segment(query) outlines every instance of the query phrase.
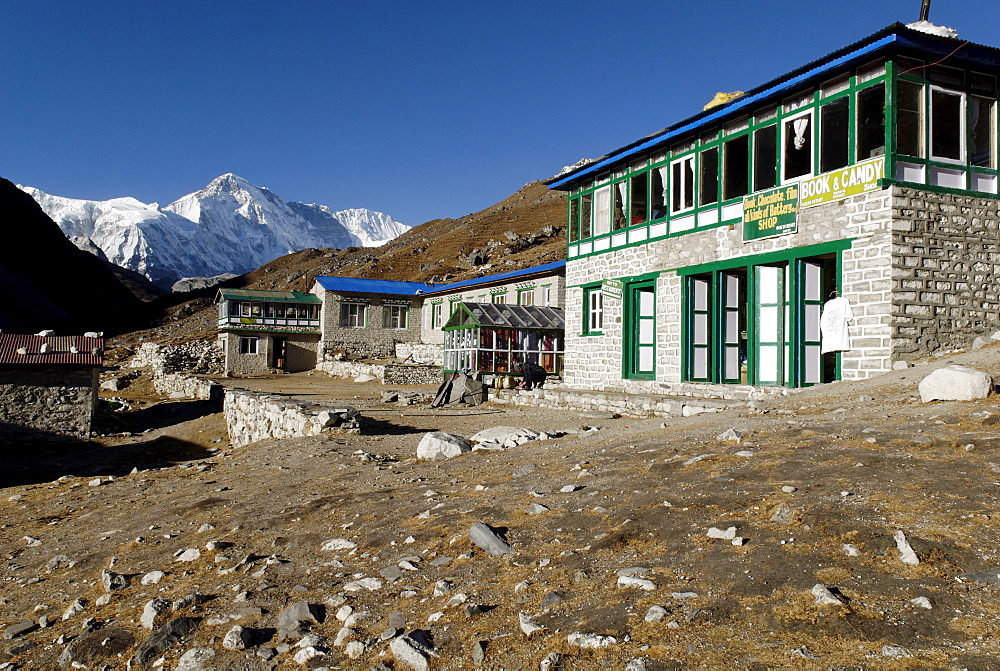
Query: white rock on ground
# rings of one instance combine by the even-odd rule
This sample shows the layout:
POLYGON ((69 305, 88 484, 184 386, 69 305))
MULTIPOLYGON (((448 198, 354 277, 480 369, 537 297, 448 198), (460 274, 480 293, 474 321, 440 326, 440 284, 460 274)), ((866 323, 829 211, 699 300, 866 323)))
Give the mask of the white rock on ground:
POLYGON ((893 536, 899 551, 899 558, 902 563, 909 565, 915 565, 919 564, 919 560, 915 552, 909 544, 903 531, 896 531, 893 536))
POLYGON ((993 378, 987 373, 963 366, 957 365, 949 365, 932 372, 920 381, 918 388, 922 402, 927 402, 935 400, 973 400, 987 397, 993 389, 993 378))
POLYGON ((425 434, 417 445, 417 459, 436 460, 451 458, 470 451, 472 447, 470 443, 460 436, 438 431, 425 434))

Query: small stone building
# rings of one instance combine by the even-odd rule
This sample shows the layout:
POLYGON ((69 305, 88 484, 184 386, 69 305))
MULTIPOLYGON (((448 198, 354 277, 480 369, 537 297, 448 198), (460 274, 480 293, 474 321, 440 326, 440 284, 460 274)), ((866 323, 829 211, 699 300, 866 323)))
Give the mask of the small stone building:
POLYGON ((85 439, 89 437, 98 395, 99 376, 103 363, 103 337, 6 334, 0 332, 0 443, 85 439))
POLYGON ((320 336, 320 298, 312 294, 292 291, 268 291, 244 289, 221 289, 217 296, 219 336, 225 352, 226 375, 240 375, 262 373, 278 370, 293 372, 310 370, 316 367, 320 336))
POLYGON ((1000 266, 997 109, 1000 49, 964 42, 943 29, 924 23, 896 24, 648 136, 550 180, 548 186, 568 192, 565 383, 575 388, 661 393, 687 385, 724 391, 735 385, 806 386, 838 379, 862 379, 890 370, 894 363, 929 354, 941 346, 970 344, 977 335, 995 331, 1000 313, 1000 266))
POLYGON ((396 346, 401 343, 420 343, 420 291, 428 286, 423 283, 327 276, 317 276, 312 290, 321 302, 322 358, 341 352, 364 358, 389 358, 396 355, 396 346))

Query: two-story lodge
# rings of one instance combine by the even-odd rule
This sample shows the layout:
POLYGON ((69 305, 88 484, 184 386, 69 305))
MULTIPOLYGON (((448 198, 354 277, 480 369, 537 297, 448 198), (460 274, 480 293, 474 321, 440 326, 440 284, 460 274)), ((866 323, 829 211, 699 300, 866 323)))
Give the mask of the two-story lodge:
POLYGON ((805 386, 837 379, 865 378, 891 369, 894 363, 929 353, 945 343, 962 344, 995 327, 1000 304, 1000 240, 998 236, 997 103, 1000 50, 951 37, 947 30, 923 24, 895 24, 857 42, 549 181, 550 188, 568 192, 565 381, 576 388, 656 392, 683 384, 805 386))

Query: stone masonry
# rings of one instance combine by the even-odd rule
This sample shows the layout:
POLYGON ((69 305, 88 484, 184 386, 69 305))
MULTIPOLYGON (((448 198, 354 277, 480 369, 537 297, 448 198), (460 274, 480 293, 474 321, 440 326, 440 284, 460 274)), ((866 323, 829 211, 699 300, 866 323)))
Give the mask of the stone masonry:
POLYGON ((0 370, 0 442, 7 443, 24 440, 88 439, 97 396, 98 368, 80 368, 76 369, 58 368, 44 369, 43 368, 0 370))
POLYGON ((324 407, 282 396, 237 389, 226 389, 224 401, 224 414, 232 444, 238 447, 262 440, 314 436, 326 432, 358 432, 357 411, 346 407, 324 407))

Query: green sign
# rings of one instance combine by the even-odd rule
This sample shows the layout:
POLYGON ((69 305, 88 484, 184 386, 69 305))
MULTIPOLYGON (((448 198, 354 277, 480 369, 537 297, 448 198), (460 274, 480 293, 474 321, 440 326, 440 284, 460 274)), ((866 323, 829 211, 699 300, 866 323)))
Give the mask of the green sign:
POLYGON ((607 297, 621 300, 623 296, 623 283, 621 280, 607 279, 602 282, 602 294, 607 297))
POLYGON ((877 157, 848 167, 803 180, 799 183, 801 200, 800 207, 806 208, 879 189, 878 180, 884 176, 885 157, 877 157))
POLYGON ((799 205, 799 192, 798 183, 743 197, 743 240, 748 241, 796 232, 797 228, 796 216, 799 205))

